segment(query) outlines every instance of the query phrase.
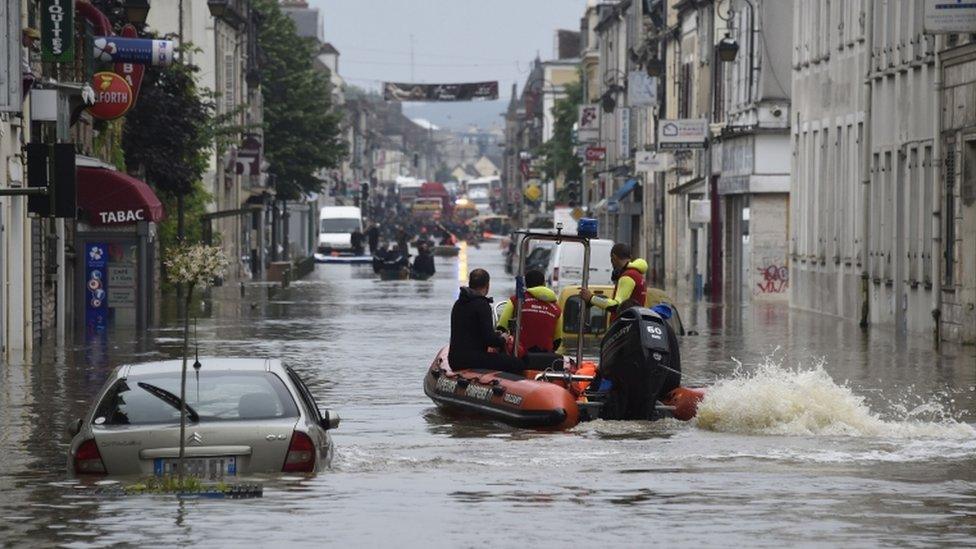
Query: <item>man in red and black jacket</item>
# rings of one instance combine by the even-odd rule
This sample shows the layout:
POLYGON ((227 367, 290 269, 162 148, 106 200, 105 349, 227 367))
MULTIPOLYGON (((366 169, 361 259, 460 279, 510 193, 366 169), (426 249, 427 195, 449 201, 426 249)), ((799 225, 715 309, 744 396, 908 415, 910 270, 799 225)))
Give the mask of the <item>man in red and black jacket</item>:
POLYGON ((648 267, 647 262, 643 259, 634 259, 629 246, 619 242, 611 248, 611 261, 614 271, 615 288, 612 298, 595 295, 587 289, 581 290, 580 295, 585 302, 612 312, 611 323, 615 320, 620 313, 632 307, 645 307, 647 292, 645 277, 648 267))
MULTIPOLYGON (((517 355, 523 358, 527 352, 552 352, 559 347, 559 322, 562 309, 556 304, 557 296, 551 289, 545 286, 545 274, 538 270, 530 270, 525 275, 526 293, 522 305, 521 327, 519 331, 519 349, 517 355)), ((498 322, 498 329, 509 331, 509 322, 517 318, 517 296, 512 296, 504 306, 498 322)))

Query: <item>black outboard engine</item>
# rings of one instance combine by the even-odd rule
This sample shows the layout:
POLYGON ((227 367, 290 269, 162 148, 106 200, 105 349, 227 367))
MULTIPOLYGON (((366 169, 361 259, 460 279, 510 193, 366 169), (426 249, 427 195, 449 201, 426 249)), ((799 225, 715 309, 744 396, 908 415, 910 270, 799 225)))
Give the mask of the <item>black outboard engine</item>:
POLYGON ((595 387, 606 380, 611 383, 599 416, 605 419, 634 420, 656 419, 655 403, 680 385, 680 354, 677 339, 670 325, 656 313, 650 309, 634 307, 624 311, 610 327, 601 344, 599 372, 595 387))

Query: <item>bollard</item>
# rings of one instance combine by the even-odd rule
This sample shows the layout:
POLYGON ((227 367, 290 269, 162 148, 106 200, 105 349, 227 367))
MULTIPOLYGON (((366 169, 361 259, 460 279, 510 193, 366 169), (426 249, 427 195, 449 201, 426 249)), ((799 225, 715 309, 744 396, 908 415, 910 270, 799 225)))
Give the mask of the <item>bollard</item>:
POLYGON ((240 297, 243 298, 246 296, 246 288, 244 283, 243 280, 240 284, 240 297))

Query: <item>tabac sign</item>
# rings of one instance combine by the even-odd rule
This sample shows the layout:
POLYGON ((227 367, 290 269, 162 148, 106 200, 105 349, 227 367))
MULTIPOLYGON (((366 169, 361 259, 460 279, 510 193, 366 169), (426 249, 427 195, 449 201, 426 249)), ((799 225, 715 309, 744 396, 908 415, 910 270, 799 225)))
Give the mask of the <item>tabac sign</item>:
POLYGON ((74 58, 74 0, 42 0, 39 16, 41 20, 41 43, 42 61, 47 62, 71 62, 74 58))

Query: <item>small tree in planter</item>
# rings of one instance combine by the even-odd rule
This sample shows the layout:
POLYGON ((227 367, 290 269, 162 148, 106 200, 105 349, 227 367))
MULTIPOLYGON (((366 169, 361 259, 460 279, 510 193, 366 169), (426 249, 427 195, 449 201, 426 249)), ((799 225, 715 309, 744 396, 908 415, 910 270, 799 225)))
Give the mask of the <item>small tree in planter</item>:
POLYGON ((198 287, 211 287, 215 280, 223 276, 228 263, 222 248, 200 244, 184 245, 170 250, 170 254, 165 263, 169 280, 185 287, 185 300, 183 310, 183 334, 182 365, 180 395, 181 404, 179 452, 179 479, 182 486, 185 469, 185 431, 187 415, 186 400, 186 381, 189 350, 189 324, 190 310, 194 289, 198 287))

